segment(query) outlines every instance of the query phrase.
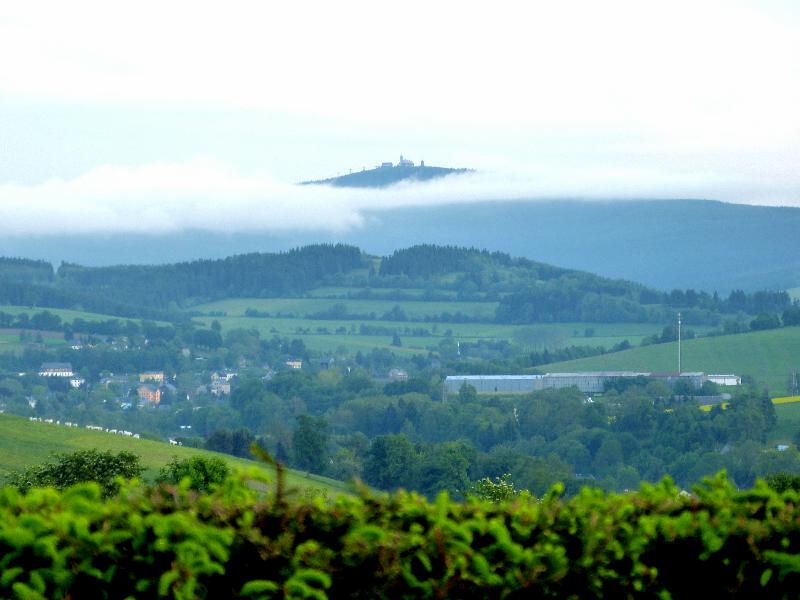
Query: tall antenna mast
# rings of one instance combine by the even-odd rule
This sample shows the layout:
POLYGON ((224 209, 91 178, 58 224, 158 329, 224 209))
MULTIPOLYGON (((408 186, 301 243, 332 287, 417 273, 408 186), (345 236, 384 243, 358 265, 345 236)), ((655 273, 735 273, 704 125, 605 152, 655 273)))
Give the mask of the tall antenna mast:
POLYGON ((678 312, 678 374, 682 373, 681 358, 681 314, 682 313, 678 312))

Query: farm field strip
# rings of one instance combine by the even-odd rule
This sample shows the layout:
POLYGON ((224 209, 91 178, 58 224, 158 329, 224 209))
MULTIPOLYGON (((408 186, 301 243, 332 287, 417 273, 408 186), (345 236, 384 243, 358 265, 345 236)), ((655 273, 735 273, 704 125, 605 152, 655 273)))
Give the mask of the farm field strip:
POLYGON ((453 314, 459 312, 472 318, 493 319, 498 303, 492 302, 419 301, 413 300, 303 298, 244 298, 222 300, 192 307, 191 311, 198 311, 203 313, 222 312, 229 316, 243 316, 248 308, 272 314, 282 313, 304 318, 311 314, 323 312, 338 304, 346 306, 349 313, 362 315, 374 313, 378 317, 399 306, 409 318, 421 319, 425 317, 433 317, 447 312, 453 314))
MULTIPOLYGON (((14 305, 0 305, 0 312, 16 315, 23 313, 30 315, 46 311, 50 313, 58 316, 64 321, 70 322, 76 319, 82 319, 86 321, 97 321, 116 320, 124 322, 129 320, 138 323, 144 319, 129 317, 123 317, 105 314, 68 309, 41 307, 30 307, 14 305)), ((165 325, 167 321, 153 321, 159 325, 165 325)))
MULTIPOLYGON (((87 321, 94 321, 116 319, 124 321, 128 318, 69 309, 38 307, 30 307, 10 305, 0 305, 0 312, 16 315, 23 313, 33 314, 46 311, 52 314, 59 316, 62 320, 71 321, 77 318, 83 319, 87 321)), ((129 319, 134 321, 138 321, 141 319, 129 319)))
POLYGON ((800 396, 786 396, 784 397, 777 397, 772 399, 773 404, 777 405, 786 404, 792 404, 800 402, 800 396))
MULTIPOLYGON (((306 296, 313 298, 323 298, 341 300, 347 300, 349 295, 357 294, 363 292, 365 288, 355 287, 320 287, 307 292, 306 296)), ((382 298, 382 296, 387 296, 399 294, 421 298, 425 295, 426 290, 422 288, 369 288, 371 293, 372 299, 381 300, 390 300, 390 298, 382 298)), ((457 296, 457 292, 453 290, 438 290, 437 288, 436 293, 442 295, 455 299, 457 296)))

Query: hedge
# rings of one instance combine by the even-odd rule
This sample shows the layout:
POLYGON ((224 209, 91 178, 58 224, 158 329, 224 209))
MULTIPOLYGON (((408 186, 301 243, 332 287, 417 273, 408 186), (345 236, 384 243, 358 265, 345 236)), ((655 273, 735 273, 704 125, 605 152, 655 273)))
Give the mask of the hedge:
POLYGON ((522 498, 501 505, 472 499, 460 504, 441 494, 433 503, 411 492, 380 496, 365 490, 331 499, 308 498, 279 489, 266 492, 253 474, 232 477, 210 494, 198 494, 185 483, 176 487, 126 483, 115 497, 105 500, 96 484, 82 484, 66 490, 34 489, 24 494, 8 486, 0 491, 0 596, 22 598, 524 598, 575 598, 794 597, 800 589, 800 495, 795 491, 775 492, 760 482, 751 490, 737 492, 722 473, 687 495, 667 480, 627 494, 607 494, 587 487, 572 499, 562 499, 558 485, 542 499, 522 498))

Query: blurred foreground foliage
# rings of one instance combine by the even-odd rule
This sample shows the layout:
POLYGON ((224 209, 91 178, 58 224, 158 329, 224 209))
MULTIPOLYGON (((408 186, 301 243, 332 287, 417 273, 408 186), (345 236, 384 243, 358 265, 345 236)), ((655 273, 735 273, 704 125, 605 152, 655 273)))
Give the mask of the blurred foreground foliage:
POLYGON ((280 468, 276 481, 255 472, 235 474, 205 494, 192 489, 190 476, 176 486, 125 482, 113 498, 103 499, 103 487, 89 482, 63 490, 32 488, 26 494, 11 486, 0 489, 0 596, 23 598, 319 598, 618 597, 667 598, 732 596, 770 598, 792 597, 800 587, 800 494, 792 489, 780 492, 759 481, 753 489, 737 492, 723 472, 687 493, 668 480, 626 494, 609 494, 587 487, 571 499, 563 499, 560 484, 541 498, 509 494, 510 500, 494 502, 474 497, 456 503, 443 494, 432 502, 414 493, 375 494, 366 489, 329 499, 298 494, 284 488, 280 468))

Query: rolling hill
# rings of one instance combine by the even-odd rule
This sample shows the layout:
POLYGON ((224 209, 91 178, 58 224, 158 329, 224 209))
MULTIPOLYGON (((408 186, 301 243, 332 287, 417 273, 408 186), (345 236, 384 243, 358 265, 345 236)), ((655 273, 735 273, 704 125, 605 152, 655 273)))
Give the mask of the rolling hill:
POLYGON ((800 286, 800 208, 748 206, 701 200, 595 201, 564 200, 504 201, 501 194, 496 201, 399 208, 375 208, 363 211, 364 226, 337 233, 322 231, 240 232, 230 233, 187 230, 165 234, 62 235, 26 237, 7 235, 0 238, 0 255, 45 259, 55 264, 64 261, 89 265, 132 264, 157 264, 207 258, 217 258, 257 251, 279 251, 313 243, 344 243, 356 245, 371 254, 384 255, 413 244, 430 243, 483 247, 557 265, 635 281, 663 290, 691 288, 724 294, 733 289, 784 289, 800 286))
MULTIPOLYGON (((226 461, 232 469, 257 468, 272 474, 270 470, 260 463, 204 450, 185 447, 172 446, 167 443, 121 436, 108 433, 39 422, 31 422, 26 418, 0 413, 0 485, 8 472, 45 462, 54 453, 65 453, 89 448, 117 452, 125 450, 139 455, 146 470, 144 474, 145 479, 152 479, 172 457, 185 458, 198 455, 219 457, 226 461)), ((322 490, 328 493, 346 493, 350 488, 343 482, 315 475, 305 475, 295 471, 287 470, 287 483, 295 488, 322 490)))

